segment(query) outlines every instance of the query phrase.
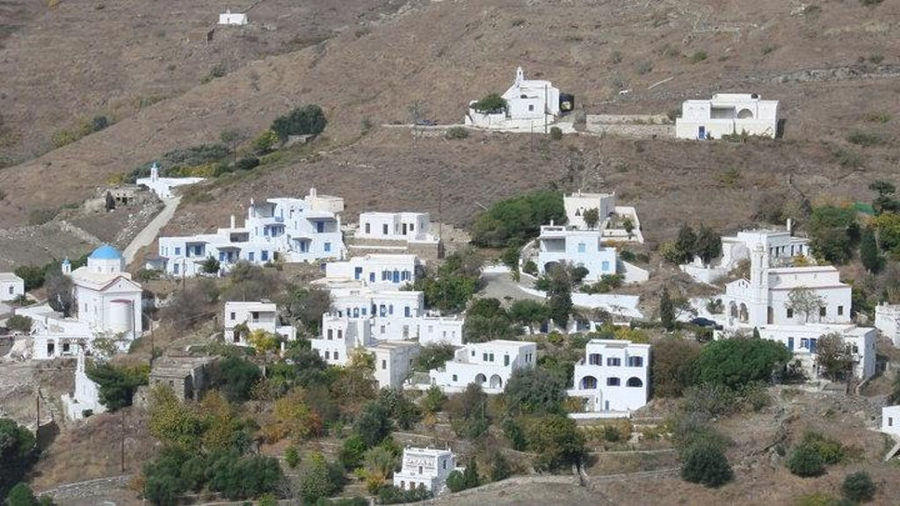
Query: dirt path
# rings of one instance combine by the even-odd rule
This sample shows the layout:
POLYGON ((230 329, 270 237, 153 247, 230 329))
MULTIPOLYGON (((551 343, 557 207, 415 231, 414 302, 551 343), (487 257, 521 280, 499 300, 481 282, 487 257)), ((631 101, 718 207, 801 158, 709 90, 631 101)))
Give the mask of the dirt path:
POLYGON ((181 200, 181 196, 177 196, 173 198, 164 200, 164 207, 156 217, 142 230, 136 235, 125 249, 123 253, 126 265, 131 264, 138 251, 142 248, 152 243, 161 229, 166 225, 173 216, 181 200))

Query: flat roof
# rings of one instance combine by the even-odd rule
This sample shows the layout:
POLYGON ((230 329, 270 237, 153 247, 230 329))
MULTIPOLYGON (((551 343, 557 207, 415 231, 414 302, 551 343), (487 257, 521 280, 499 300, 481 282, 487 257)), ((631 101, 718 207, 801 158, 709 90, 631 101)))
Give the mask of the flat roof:
POLYGON ((10 282, 17 281, 23 281, 22 278, 18 277, 18 276, 11 272, 0 272, 0 281, 10 282))

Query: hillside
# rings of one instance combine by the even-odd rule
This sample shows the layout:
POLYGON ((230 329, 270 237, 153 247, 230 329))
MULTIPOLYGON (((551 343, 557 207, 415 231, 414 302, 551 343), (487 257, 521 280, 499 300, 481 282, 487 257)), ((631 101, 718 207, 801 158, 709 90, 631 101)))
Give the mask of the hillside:
MULTIPOLYGON (((274 117, 299 103, 322 103, 330 122, 326 131, 337 166, 370 157, 376 149, 384 166, 392 165, 397 175, 421 176, 421 166, 443 172, 447 164, 456 164, 486 200, 543 182, 522 171, 516 154, 503 149, 485 149, 480 136, 439 149, 446 141, 426 141, 416 157, 402 155, 411 142, 387 133, 394 141, 350 146, 360 134, 363 118, 375 124, 406 121, 408 104, 421 100, 434 120, 457 123, 468 99, 506 88, 517 63, 524 66, 528 75, 552 79, 561 89, 575 93, 581 108, 588 112, 667 112, 685 98, 704 96, 718 90, 751 90, 781 101, 781 116, 787 119, 785 140, 763 144, 722 145, 613 139, 580 140, 611 167, 624 160, 637 170, 617 171, 607 184, 643 186, 700 202, 697 181, 736 164, 748 178, 766 173, 764 184, 782 185, 789 171, 798 171, 795 180, 813 195, 832 193, 858 196, 868 180, 895 171, 893 159, 900 122, 895 116, 897 91, 900 7, 890 1, 868 8, 856 2, 826 3, 804 10, 772 0, 753 3, 676 1, 648 5, 642 2, 568 2, 564 8, 553 2, 533 2, 526 6, 510 0, 438 2, 404 10, 371 30, 349 31, 313 47, 252 62, 224 76, 146 108, 100 132, 21 165, 0 171, 0 184, 7 195, 0 203, 0 227, 22 222, 29 210, 80 200, 110 175, 120 174, 171 149, 214 141, 225 127, 238 127, 249 137, 267 126, 274 117), (847 148, 863 154, 862 166, 843 168, 832 153, 849 145, 843 138, 854 128, 876 131, 888 141, 879 147, 847 148), (515 180, 522 186, 489 189, 479 179, 491 182, 515 180), (886 123, 867 121, 871 114, 884 111, 886 123), (703 50, 708 58, 693 64, 690 56, 703 50), (674 76, 673 80, 649 90, 649 85, 674 76), (57 182, 50 190, 41 183, 51 178, 57 182), (619 96, 619 88, 632 90, 619 96)), ((310 165, 298 161, 280 170, 260 171, 254 184, 261 188, 290 181, 297 186, 277 187, 281 194, 315 185, 325 192, 344 195, 352 205, 389 206, 394 203, 374 195, 363 203, 352 194, 355 188, 416 186, 421 195, 435 196, 440 178, 429 177, 407 182, 369 177, 360 169, 341 169, 343 180, 328 185, 329 156, 310 165), (317 176, 301 181, 285 174, 317 176)), ((446 202, 470 202, 471 185, 442 185, 446 202)), ((243 201, 248 187, 226 189, 217 195, 229 201, 243 201)), ((556 179, 566 161, 550 156, 546 162, 556 179)), ((672 220, 672 209, 658 208, 647 212, 672 220)), ((723 208, 710 208, 709 219, 726 215, 723 208)), ((409 197, 409 202, 434 207, 436 202, 409 197)), ((728 207, 743 205, 733 198, 722 199, 728 207)), ((509 141, 525 147, 525 137, 509 141)), ((221 201, 206 205, 221 209, 221 201)))

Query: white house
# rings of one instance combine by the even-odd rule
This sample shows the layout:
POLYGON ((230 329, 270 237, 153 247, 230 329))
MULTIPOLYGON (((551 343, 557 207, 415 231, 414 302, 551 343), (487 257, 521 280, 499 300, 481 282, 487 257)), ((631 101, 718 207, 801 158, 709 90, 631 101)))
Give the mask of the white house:
POLYGON ((250 332, 260 330, 281 336, 285 341, 292 341, 296 339, 296 329, 290 325, 279 325, 278 311, 275 303, 263 301, 227 301, 224 305, 224 341, 247 347, 247 336, 234 331, 240 325, 245 325, 250 332))
POLYGON ((196 177, 159 177, 159 168, 158 164, 154 162, 150 169, 150 177, 137 179, 135 183, 146 187, 155 193, 162 199, 169 199, 175 197, 171 190, 176 187, 194 184, 204 181, 204 178, 196 177))
POLYGON ((360 256, 354 256, 345 261, 327 263, 323 282, 329 285, 354 281, 364 285, 379 288, 397 289, 405 285, 414 283, 418 273, 423 267, 416 255, 408 254, 368 254, 360 256))
POLYGON ((348 364, 351 352, 356 349, 361 349, 372 345, 376 342, 372 336, 372 322, 368 319, 343 317, 335 314, 324 314, 322 322, 322 335, 314 339, 310 339, 311 349, 315 350, 327 364, 342 366, 348 364))
POLYGON ((492 394, 501 393, 512 374, 515 370, 534 367, 536 363, 536 344, 532 342, 504 340, 495 340, 481 343, 470 343, 457 350, 453 359, 445 363, 443 367, 429 371, 431 384, 436 385, 446 392, 463 391, 471 382, 481 385, 486 393, 492 394))
POLYGON ((74 393, 64 394, 61 397, 67 418, 71 420, 77 420, 85 417, 86 414, 97 414, 105 412, 107 408, 99 401, 99 385, 90 379, 87 375, 85 369, 85 355, 83 351, 77 352, 77 362, 75 376, 74 393))
POLYGON ((24 285, 24 280, 13 273, 5 272, 0 272, 0 302, 11 301, 25 294, 24 285))
POLYGON ((394 473, 393 482, 394 486, 403 490, 413 490, 421 486, 436 496, 446 491, 446 480, 451 471, 463 469, 456 467, 455 456, 449 449, 445 450, 428 448, 407 447, 404 449, 401 470, 394 473))
POLYGON ((775 138, 777 131, 777 116, 778 100, 761 100, 758 94, 730 93, 714 94, 710 100, 688 100, 683 102, 681 117, 676 119, 676 137, 686 139, 717 139, 725 135, 740 134, 744 133, 775 138))
POLYGON ((725 328, 743 328, 750 329, 764 325, 796 325, 809 322, 824 323, 850 323, 851 287, 840 281, 839 271, 834 266, 816 266, 769 268, 770 253, 758 242, 751 256, 751 268, 750 279, 738 279, 726 285, 726 292, 722 298, 726 313, 725 328), (795 289, 804 289, 819 300, 818 308, 806 314, 796 310, 788 304, 790 292, 795 289))
POLYGON ((518 66, 514 83, 502 96, 507 102, 506 109, 501 111, 478 111, 473 107, 477 101, 471 101, 465 119, 465 125, 485 128, 508 129, 520 129, 524 131, 544 131, 547 125, 554 123, 559 115, 574 109, 574 96, 562 93, 547 80, 529 80, 525 78, 523 69, 518 66))
POLYGON ((617 273, 617 260, 615 248, 602 246, 602 234, 600 230, 582 230, 553 224, 540 227, 539 246, 537 263, 539 273, 543 274, 553 266, 564 262, 573 266, 584 267, 588 269, 588 273, 584 280, 589 281, 597 281, 604 275, 612 275, 617 273))
POLYGON ((391 387, 400 387, 404 382, 412 369, 413 362, 421 349, 418 343, 407 341, 383 341, 366 348, 374 357, 374 376, 380 388, 391 387))
POLYGON ((879 329, 885 336, 892 340, 895 347, 900 347, 900 304, 890 305, 884 303, 876 306, 875 317, 875 327, 879 329))
POLYGON ((587 398, 586 412, 628 412, 638 409, 647 403, 649 387, 650 345, 635 343, 625 340, 592 339, 585 346, 585 357, 574 366, 573 388, 568 391, 568 395, 587 398))
POLYGON ((241 26, 246 25, 250 22, 246 13, 232 13, 230 9, 226 9, 226 12, 219 14, 219 18, 218 25, 237 25, 241 26))
POLYGON ((835 334, 840 336, 842 341, 850 353, 853 364, 853 374, 861 379, 866 379, 874 375, 876 366, 875 329, 870 327, 859 327, 851 323, 833 324, 810 323, 799 325, 765 325, 758 327, 761 338, 780 342, 789 349, 811 377, 816 377, 820 373, 816 364, 818 342, 823 336, 835 334))
POLYGON ((238 228, 232 215, 230 227, 218 229, 216 233, 176 237, 159 237, 159 254, 166 273, 177 276, 193 276, 203 271, 203 264, 210 257, 220 261, 220 271, 228 271, 237 261, 246 261, 255 264, 265 264, 279 257, 286 262, 307 262, 324 259, 342 259, 346 253, 340 226, 340 213, 343 209, 343 200, 338 197, 316 195, 316 189, 311 189, 309 195, 304 198, 273 198, 257 205, 252 199, 243 226, 238 228))
POLYGON ((568 226, 581 230, 589 229, 584 217, 585 212, 596 208, 598 215, 598 223, 592 228, 602 231, 602 237, 607 240, 613 241, 643 243, 644 239, 641 230, 641 224, 634 207, 626 206, 616 206, 616 193, 585 193, 580 191, 564 196, 564 208, 566 213, 568 226))
POLYGON ((354 237, 359 238, 377 240, 415 242, 425 242, 430 243, 437 242, 438 238, 430 233, 430 218, 428 213, 410 212, 364 212, 359 215, 359 225, 354 237))
POLYGON ((681 270, 699 282, 709 283, 735 269, 741 261, 750 260, 750 252, 761 246, 768 254, 770 266, 788 266, 795 257, 807 257, 809 253, 809 239, 792 235, 791 228, 791 220, 788 220, 786 230, 762 229, 750 230, 738 232, 735 236, 725 236, 721 237, 722 255, 715 264, 705 265, 699 257, 695 257, 692 263, 680 265, 681 270))
POLYGON ((77 316, 67 318, 51 309, 48 304, 17 309, 16 313, 31 317, 34 322, 32 330, 34 340, 33 359, 50 359, 62 356, 73 356, 79 347, 91 352, 94 339, 103 338, 111 340, 121 352, 126 350, 129 343, 142 334, 142 286, 132 280, 130 273, 124 271, 124 259, 119 251, 108 245, 103 245, 94 250, 88 257, 87 265, 72 271, 70 262, 66 259, 62 264, 62 273, 71 276, 73 283, 73 312, 77 316))
POLYGON ((896 438, 900 438, 900 405, 894 405, 892 406, 886 406, 882 407, 882 417, 881 432, 894 436, 896 438))

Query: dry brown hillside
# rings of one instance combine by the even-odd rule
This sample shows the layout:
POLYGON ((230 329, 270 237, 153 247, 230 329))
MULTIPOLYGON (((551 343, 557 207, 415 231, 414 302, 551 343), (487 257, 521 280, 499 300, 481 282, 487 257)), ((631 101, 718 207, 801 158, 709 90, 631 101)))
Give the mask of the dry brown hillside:
POLYGON ((77 128, 79 124, 101 114, 118 121, 160 100, 177 96, 199 84, 217 65, 226 73, 265 56, 295 51, 329 38, 343 30, 356 31, 378 22, 405 3, 398 0, 316 0, 297 2, 286 0, 262 0, 139 1, 65 0, 60 2, 9 0, 0 2, 0 71, 3 83, 0 98, 0 124, 6 125, 0 133, 0 167, 14 160, 25 160, 53 148, 52 135, 64 129, 77 128), (252 23, 245 27, 217 27, 218 13, 226 10, 248 12, 252 23), (213 29, 212 41, 205 37, 213 29))
MULTIPOLYGON (((870 8, 850 0, 802 5, 768 0, 753 3, 685 0, 652 3, 632 1, 521 2, 510 0, 437 2, 407 10, 371 30, 349 31, 314 47, 249 63, 225 76, 144 109, 105 130, 24 164, 0 171, 0 183, 7 195, 0 203, 0 226, 20 222, 30 209, 79 200, 109 175, 122 173, 173 148, 214 141, 223 128, 237 126, 252 135, 295 104, 321 103, 330 121, 327 132, 332 147, 354 142, 366 117, 376 124, 407 120, 407 106, 417 99, 425 104, 433 118, 441 122, 459 122, 466 101, 492 91, 504 90, 517 64, 523 65, 530 76, 549 78, 565 91, 573 92, 586 112, 644 111, 667 112, 684 100, 722 90, 754 91, 782 101, 781 114, 788 122, 784 141, 738 145, 701 145, 685 142, 640 142, 618 139, 580 141, 612 161, 625 158, 633 169, 615 173, 608 183, 658 192, 664 187, 668 198, 702 199, 696 175, 737 165, 753 184, 737 187, 749 191, 757 184, 783 185, 789 171, 795 170, 810 193, 860 194, 869 178, 896 172, 896 140, 900 123, 897 94, 900 89, 900 5, 889 1, 870 8), (851 146, 844 139, 853 128, 878 132, 888 144, 866 148, 851 146), (832 152, 848 147, 865 159, 861 167, 841 168, 832 152), (870 120, 876 112, 885 112, 885 123, 870 120), (648 91, 649 85, 670 77, 674 79, 648 91)), ((469 184, 446 185, 444 199, 468 202, 474 186, 486 200, 520 187, 541 183, 566 163, 557 157, 546 161, 549 173, 535 179, 503 148, 488 149, 477 136, 438 153, 428 164, 402 153, 407 140, 343 147, 350 159, 367 160, 372 155, 393 171, 379 173, 384 191, 350 205, 384 206, 392 203, 381 195, 399 195, 412 205, 434 207, 434 201, 403 197, 398 188, 412 187, 423 195, 434 196, 441 181, 436 175, 450 163, 464 171, 469 184), (396 173, 415 182, 390 180, 396 173), (487 189, 482 181, 503 186, 487 189)), ((308 166, 298 160, 283 171, 259 171, 259 184, 296 182, 294 186, 270 187, 281 192, 316 185, 330 193, 345 194, 371 185, 365 170, 352 164, 329 168, 327 160, 308 166)), ((710 216, 722 216, 744 196, 736 192, 711 211, 710 216)), ((242 187, 222 196, 239 201, 248 191, 242 187)), ((663 217, 675 215, 669 207, 651 210, 663 217)), ((511 141, 521 152, 524 140, 511 141)))

